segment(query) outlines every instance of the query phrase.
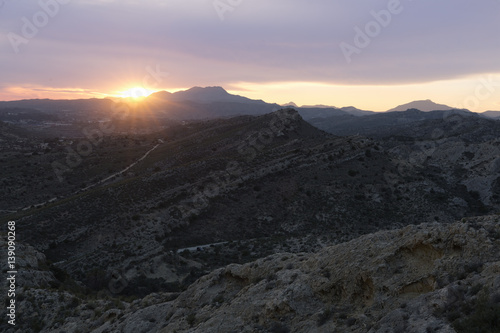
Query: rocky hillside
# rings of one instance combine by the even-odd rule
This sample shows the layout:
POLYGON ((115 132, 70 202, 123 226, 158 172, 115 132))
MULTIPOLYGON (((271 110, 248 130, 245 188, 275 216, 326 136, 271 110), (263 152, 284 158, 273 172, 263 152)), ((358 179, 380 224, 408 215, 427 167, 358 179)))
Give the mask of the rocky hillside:
POLYGON ((455 332, 471 332, 474 328, 492 332, 500 330, 500 226, 498 217, 487 217, 448 225, 432 224, 414 225, 398 230, 371 234, 337 246, 328 247, 313 255, 297 254, 279 254, 244 265, 232 265, 214 272, 198 281, 172 303, 162 332, 287 332, 455 332))
MULTIPOLYGON (((38 141, 36 137, 29 139, 29 154, 4 144, 1 207, 1 221, 15 220, 19 230, 20 268, 19 316, 25 319, 21 331, 156 331, 230 331, 228 327, 248 332, 324 331, 345 330, 376 331, 396 322, 401 332, 409 331, 415 312, 430 320, 425 332, 452 327, 459 331, 481 316, 496 314, 496 301, 485 296, 492 286, 486 264, 472 262, 473 254, 490 255, 485 245, 496 247, 494 217, 456 224, 457 232, 447 224, 462 218, 500 212, 500 142, 498 122, 464 114, 450 113, 445 117, 395 125, 386 136, 371 138, 354 135, 341 137, 323 132, 304 121, 296 110, 286 109, 264 115, 212 120, 172 122, 153 133, 135 134, 117 132, 104 136, 64 172, 60 181, 51 166, 52 162, 68 163, 70 152, 82 151, 82 137, 38 141), (449 287, 459 288, 456 304, 439 305, 437 310, 416 310, 422 295, 449 287), (492 231, 478 242, 473 237, 460 246, 450 245, 448 233, 463 233, 463 224, 470 230, 482 229, 492 231), (376 235, 376 231, 398 229, 425 222, 440 223, 420 227, 441 235, 421 244, 407 240, 421 234, 417 226, 376 235), (469 275, 478 273, 471 290, 462 288, 469 275), (229 315, 228 326, 221 321, 225 311, 229 315), (487 309, 488 314, 473 312, 480 306, 487 309), (378 235, 386 235, 384 243, 377 243, 378 235)), ((423 113, 407 111, 398 115, 419 117, 423 113)), ((138 126, 133 117, 129 125, 138 126)))
MULTIPOLYGON (((316 251, 327 245, 348 241, 361 235, 384 229, 395 229, 407 224, 436 221, 447 223, 461 217, 500 212, 498 170, 498 147, 494 129, 472 130, 452 121, 427 127, 429 135, 419 138, 396 136, 381 141, 357 136, 339 137, 320 131, 304 121, 296 111, 288 109, 257 117, 245 116, 222 120, 184 122, 150 136, 109 136, 77 166, 65 173, 66 181, 60 183, 43 176, 38 178, 37 191, 18 194, 27 200, 45 193, 44 203, 15 211, 20 199, 4 194, 17 205, 12 207, 6 199, 4 210, 11 213, 3 219, 15 220, 22 230, 23 240, 45 255, 53 263, 52 270, 95 293, 108 289, 109 282, 116 276, 125 282, 118 295, 139 297, 159 291, 181 292, 200 276, 231 263, 246 263, 274 253, 316 251), (67 189, 57 197, 49 196, 51 181, 67 189), (127 172, 109 177, 129 165, 133 165, 127 172)), ((55 147, 53 152, 17 160, 9 168, 9 177, 3 182, 14 189, 19 182, 16 173, 26 174, 29 183, 32 168, 43 174, 38 168, 56 154, 64 162, 65 150, 55 147)), ((79 141, 70 144, 77 150, 79 141)))
POLYGON ((309 119, 306 121, 319 128, 335 135, 359 135, 378 138, 384 138, 407 132, 411 132, 413 136, 418 135, 420 127, 426 127, 439 125, 439 123, 445 124, 453 121, 458 117, 470 119, 484 119, 483 124, 494 123, 476 113, 463 110, 432 111, 424 112, 416 109, 409 109, 405 111, 397 111, 369 114, 362 117, 357 117, 353 115, 337 114, 326 117, 321 117, 309 119))
MULTIPOLYGON (((327 247, 316 253, 279 253, 242 265, 233 264, 216 270, 200 279, 179 295, 160 292, 132 302, 118 299, 112 300, 103 295, 98 299, 90 299, 84 295, 54 289, 38 287, 52 278, 50 274, 29 274, 36 282, 24 287, 19 306, 23 320, 16 329, 1 327, 4 332, 166 332, 371 332, 464 332, 498 332, 500 327, 500 219, 497 215, 478 218, 472 218, 449 224, 434 223, 408 226, 401 229, 370 234, 345 243, 327 247)), ((41 266, 45 260, 34 253, 41 266)))

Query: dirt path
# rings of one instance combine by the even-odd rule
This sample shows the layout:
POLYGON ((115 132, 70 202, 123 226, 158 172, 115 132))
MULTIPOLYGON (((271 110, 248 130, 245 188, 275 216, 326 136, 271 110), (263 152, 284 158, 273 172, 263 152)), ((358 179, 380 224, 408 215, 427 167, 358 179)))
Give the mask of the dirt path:
POLYGON ((76 191, 63 197, 53 198, 49 200, 42 203, 30 205, 17 211, 24 211, 28 210, 32 208, 36 208, 41 207, 48 203, 50 203, 67 198, 74 195, 84 192, 94 187, 102 184, 117 176, 122 174, 126 172, 133 167, 138 163, 145 159, 149 154, 160 146, 162 142, 157 144, 149 150, 141 157, 137 160, 122 170, 111 175, 102 180, 101 180, 82 189, 76 191))

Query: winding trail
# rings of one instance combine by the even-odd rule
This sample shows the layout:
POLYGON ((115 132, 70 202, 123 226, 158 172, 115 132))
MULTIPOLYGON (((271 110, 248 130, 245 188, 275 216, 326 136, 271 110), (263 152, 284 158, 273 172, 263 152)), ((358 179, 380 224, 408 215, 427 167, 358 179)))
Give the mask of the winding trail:
POLYGON ((177 253, 180 253, 186 250, 190 251, 191 252, 197 251, 198 247, 199 249, 203 249, 211 246, 222 245, 229 243, 229 241, 224 241, 226 242, 220 242, 208 244, 201 245, 189 247, 185 248, 177 249, 177 253))
POLYGON ((93 187, 101 184, 106 182, 111 179, 126 172, 148 156, 151 152, 155 150, 160 144, 156 144, 155 146, 148 151, 140 158, 136 161, 131 164, 124 169, 116 173, 115 173, 100 181, 90 185, 74 193, 78 193, 84 191, 85 191, 93 187))
POLYGON ((139 159, 132 163, 124 169, 109 176, 104 179, 99 181, 84 188, 76 191, 65 196, 53 198, 49 200, 42 203, 30 205, 30 206, 19 209, 13 212, 25 211, 34 208, 38 208, 44 206, 45 204, 54 202, 58 200, 62 200, 69 197, 86 191, 92 188, 102 184, 117 176, 122 174, 126 172, 140 162, 146 158, 149 154, 160 146, 163 141, 159 141, 161 142, 157 144, 149 150, 141 157, 139 159))

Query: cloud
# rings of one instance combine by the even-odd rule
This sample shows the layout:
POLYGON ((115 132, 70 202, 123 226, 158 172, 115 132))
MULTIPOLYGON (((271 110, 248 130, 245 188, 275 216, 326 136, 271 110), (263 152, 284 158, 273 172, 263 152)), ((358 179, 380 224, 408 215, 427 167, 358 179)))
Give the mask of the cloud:
POLYGON ((352 55, 352 63, 347 63, 340 46, 342 42, 354 45, 357 27, 365 32, 366 25, 375 20, 372 12, 387 10, 389 3, 396 0, 353 1, 243 0, 220 20, 211 0, 73 0, 61 6, 58 13, 26 44, 22 44, 17 55, 6 38, 9 32, 21 33, 24 17, 31 19, 41 8, 37 1, 29 2, 6 1, 0 11, 0 57, 2 82, 18 86, 31 84, 81 88, 100 91, 142 80, 147 66, 161 65, 171 73, 165 87, 187 87, 197 85, 228 85, 238 82, 317 82, 354 85, 381 84, 388 85, 429 82, 500 71, 496 55, 500 53, 500 41, 497 36, 500 26, 500 4, 496 1, 441 0, 400 1, 401 12, 392 16, 389 24, 370 40, 369 45, 352 55))

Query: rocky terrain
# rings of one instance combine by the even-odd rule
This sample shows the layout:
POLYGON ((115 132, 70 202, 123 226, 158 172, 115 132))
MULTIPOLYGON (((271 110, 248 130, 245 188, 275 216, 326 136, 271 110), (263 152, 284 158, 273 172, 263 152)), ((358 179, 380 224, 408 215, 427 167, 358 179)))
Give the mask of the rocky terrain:
MULTIPOLYGON (((425 332, 453 329, 464 333, 456 312, 476 319, 472 306, 483 305, 495 313, 495 299, 485 299, 492 282, 485 277, 473 291, 463 290, 454 313, 418 310, 407 296, 416 292, 417 298, 453 285, 455 274, 482 273, 484 266, 458 271, 465 264, 429 267, 441 256, 457 257, 461 251, 451 252, 436 238, 432 251, 424 245, 421 262, 409 258, 398 240, 426 229, 441 233, 452 232, 449 226, 492 229, 500 209, 500 122, 463 111, 405 111, 372 115, 341 114, 337 116, 361 118, 356 129, 345 127, 342 137, 319 129, 302 119, 301 112, 289 108, 262 115, 214 119, 173 121, 143 113, 85 123, 68 119, 71 110, 61 116, 71 124, 63 130, 41 126, 29 131, 26 124, 2 123, 0 153, 2 164, 0 212, 1 223, 16 220, 23 291, 19 293, 20 315, 26 319, 20 331, 152 331, 165 328, 165 332, 200 331, 232 331, 220 322, 226 311, 236 331, 274 332, 301 331, 383 331, 390 326, 404 332, 419 325, 384 315, 411 316, 415 311, 430 320, 425 332), (368 260, 382 252, 381 246, 398 253, 388 268, 373 269, 368 260), (329 251, 359 252, 359 259, 327 264, 321 256, 342 257, 329 251), (395 240, 371 247, 361 247, 362 242, 374 243, 380 229, 395 240), (401 281, 392 285, 379 284, 396 271, 401 281), (340 289, 324 281, 346 281, 340 289), (400 270, 416 270, 420 264, 422 270, 402 276, 400 270), (311 282, 319 269, 322 282, 311 282), (245 298, 254 298, 257 305, 245 304, 245 298), (355 265, 367 268, 354 273, 355 265), (449 224, 464 218, 465 224, 449 224)), ((189 92, 191 103, 216 103, 200 88, 189 92)), ((217 94, 228 99, 227 110, 235 110, 231 103, 242 101, 217 88, 217 94)), ((187 94, 154 97, 178 104, 187 94)), ((16 108, 16 115, 39 117, 42 113, 16 108)), ((249 100, 249 107, 262 106, 262 102, 249 100)))
POLYGON ((96 298, 56 289, 57 279, 47 270, 44 256, 29 247, 24 248, 20 283, 23 287, 19 306, 22 323, 17 329, 3 327, 5 332, 242 332, 472 332, 499 332, 500 325, 500 217, 486 216, 447 224, 434 223, 408 226, 397 230, 378 232, 360 237, 348 242, 326 247, 316 253, 279 253, 242 265, 232 264, 214 271, 198 280, 182 293, 155 293, 134 301, 110 298, 104 295, 96 298))
MULTIPOLYGON (((346 241, 363 234, 413 223, 438 221, 449 222, 463 217, 499 212, 497 169, 499 152, 497 142, 483 129, 482 134, 464 131, 457 137, 451 124, 433 125, 440 136, 419 139, 395 137, 382 141, 357 136, 337 137, 318 130, 307 123, 291 108, 266 115, 196 122, 175 126, 152 135, 129 137, 109 137, 79 165, 65 173, 66 192, 53 199, 47 194, 43 204, 39 204, 43 193, 50 193, 52 187, 45 188, 39 181, 38 202, 3 218, 17 221, 25 241, 47 256, 56 268, 95 292, 106 288, 112 276, 118 276, 127 282, 120 294, 142 297, 151 292, 182 291, 199 277, 217 268, 232 263, 245 263, 274 253, 316 251, 327 245, 346 241), (102 183, 105 176, 131 165, 142 156, 146 157, 126 171, 102 183), (114 146, 122 151, 112 153, 114 146)), ((16 211, 6 200, 5 211, 16 211)), ((13 172, 27 169, 13 167, 13 172)), ((47 165, 40 161, 33 166, 47 165)))
MULTIPOLYGON (((24 230, 23 238, 72 277, 97 290, 105 286, 110 274, 117 271, 129 281, 126 293, 142 296, 146 293, 163 290, 178 291, 212 269, 234 262, 246 262, 272 253, 286 251, 314 251, 328 244, 342 242, 373 231, 424 221, 450 222, 461 217, 497 212, 499 207, 498 163, 500 155, 495 122, 488 128, 481 119, 448 119, 421 126, 420 130, 377 140, 357 136, 337 137, 318 130, 302 120, 296 111, 289 109, 262 116, 195 122, 170 127, 162 132, 140 136, 109 136, 76 166, 63 174, 64 182, 57 182, 47 160, 53 157, 64 163, 65 146, 49 145, 49 154, 29 156, 30 161, 16 160, 9 177, 2 180, 6 186, 4 210, 17 212, 3 219, 15 219, 24 230), (36 193, 18 193, 20 182, 16 172, 31 176, 39 174, 36 193), (96 186, 91 186, 136 161, 153 147, 147 157, 126 172, 96 186), (90 272, 98 271, 102 281, 94 284, 90 272), (206 244, 216 244, 200 251, 184 250, 206 244), (21 197, 26 197, 26 209, 18 210, 21 197), (58 198, 52 196, 55 185, 61 188, 58 198)), ((69 146, 78 149, 79 138, 69 146)))

